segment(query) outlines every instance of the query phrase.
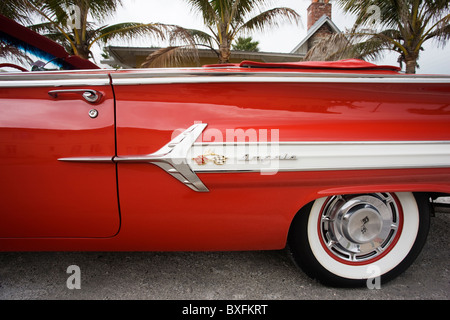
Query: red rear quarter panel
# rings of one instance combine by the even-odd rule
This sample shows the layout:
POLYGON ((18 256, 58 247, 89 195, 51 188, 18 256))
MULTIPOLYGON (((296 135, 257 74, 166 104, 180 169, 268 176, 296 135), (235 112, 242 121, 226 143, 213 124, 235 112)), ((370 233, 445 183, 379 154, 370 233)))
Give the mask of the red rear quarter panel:
MULTIPOLYGON (((341 83, 337 82, 289 83, 252 83, 235 81, 231 83, 207 83, 116 85, 118 156, 154 153, 174 137, 174 133, 200 122, 209 124, 199 140, 205 143, 214 142, 248 141, 256 137, 259 141, 270 140, 273 129, 278 131, 280 141, 430 141, 450 140, 449 84, 341 83)), ((290 224, 298 210, 314 199, 333 194, 388 191, 422 191, 449 192, 450 170, 446 168, 426 168, 418 169, 281 172, 271 175, 256 173, 197 173, 209 189, 210 193, 195 193, 154 166, 146 167, 141 164, 119 164, 118 169, 122 218, 122 236, 132 233, 141 235, 139 243, 144 247, 168 250, 219 250, 278 249, 284 247, 290 224)))

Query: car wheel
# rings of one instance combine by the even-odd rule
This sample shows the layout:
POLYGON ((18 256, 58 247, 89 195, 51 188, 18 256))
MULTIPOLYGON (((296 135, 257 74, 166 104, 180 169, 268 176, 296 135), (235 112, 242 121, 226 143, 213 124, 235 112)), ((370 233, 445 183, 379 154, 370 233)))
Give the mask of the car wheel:
POLYGON ((319 199, 309 204, 297 214, 293 221, 289 234, 288 247, 294 260, 308 275, 326 285, 342 287, 352 287, 369 285, 369 281, 378 279, 380 284, 391 280, 407 269, 413 262, 420 252, 426 240, 430 221, 430 212, 429 203, 425 194, 401 193, 375 193, 373 194, 339 195, 319 199))

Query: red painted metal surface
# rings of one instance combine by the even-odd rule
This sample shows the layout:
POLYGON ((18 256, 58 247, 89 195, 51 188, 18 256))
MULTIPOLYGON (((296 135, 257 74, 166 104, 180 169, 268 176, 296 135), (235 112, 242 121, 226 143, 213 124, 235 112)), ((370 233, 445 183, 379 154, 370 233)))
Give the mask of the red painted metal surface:
POLYGON ((53 100, 48 94, 52 87, 40 88, 13 88, 0 90, 0 162, 1 178, 0 183, 1 211, 0 238, 69 237, 112 237, 119 231, 119 216, 117 200, 115 168, 114 164, 79 164, 57 161, 61 157, 115 155, 114 136, 114 102, 111 87, 95 88, 104 92, 105 99, 100 103, 94 106, 86 102, 77 94, 68 94, 53 100), (95 119, 89 118, 88 111, 93 108, 99 109, 99 116, 95 119))
MULTIPOLYGON (((175 131, 187 128, 196 122, 209 124, 201 138, 205 142, 238 130, 279 130, 279 141, 433 141, 450 140, 449 84, 357 83, 320 82, 306 83, 236 83, 135 84, 114 86, 115 108, 111 88, 102 88, 106 98, 99 108, 101 119, 89 119, 88 112, 92 106, 79 99, 52 101, 47 94, 49 88, 21 89, 0 89, 0 162, 3 178, 1 183, 2 216, 12 228, 0 227, 0 250, 233 250, 278 249, 285 247, 288 230, 294 215, 310 201, 325 196, 348 193, 420 191, 450 193, 450 168, 306 172, 280 172, 274 175, 262 175, 258 173, 198 173, 199 178, 211 189, 207 194, 194 192, 156 166, 142 163, 94 164, 61 163, 56 160, 61 157, 152 154, 171 140, 175 131)), ((249 72, 243 69, 216 69, 216 72, 249 72)), ((207 73, 209 69, 197 71, 207 73)))
MULTIPOLYGON (((355 71, 359 72, 363 71, 367 73, 390 74, 398 74, 401 68, 393 66, 376 65, 359 59, 345 59, 347 60, 333 61, 298 61, 300 62, 269 63, 249 61, 243 61, 237 64, 227 64, 227 66, 233 66, 243 68, 260 68, 265 69, 272 68, 270 69, 299 70, 326 70, 330 72, 336 71, 342 73, 350 72, 354 73, 355 71)), ((224 65, 217 64, 215 65, 207 65, 204 67, 221 67, 224 65)))
MULTIPOLYGON (((314 83, 310 84, 260 84, 181 84, 116 87, 118 155, 153 153, 170 140, 173 131, 199 121, 209 124, 202 137, 204 142, 212 142, 207 137, 217 136, 218 131, 225 138, 228 130, 279 129, 281 141, 313 141, 448 140, 450 116, 443 106, 448 102, 448 87, 439 85, 347 84, 314 83)), ((188 249, 274 249, 283 247, 292 218, 302 206, 319 197, 340 192, 412 191, 437 190, 449 192, 450 169, 353 171, 339 172, 294 172, 265 176, 255 173, 198 174, 212 192, 206 194, 194 193, 156 167, 139 164, 119 164, 118 173, 120 188, 123 235, 128 230, 147 235, 140 239, 155 249, 171 250, 188 249)))

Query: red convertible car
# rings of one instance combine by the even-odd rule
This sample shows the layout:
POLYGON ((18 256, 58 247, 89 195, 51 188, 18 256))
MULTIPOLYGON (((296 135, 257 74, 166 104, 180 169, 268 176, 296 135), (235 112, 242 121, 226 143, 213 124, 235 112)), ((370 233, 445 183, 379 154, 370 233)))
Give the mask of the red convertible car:
POLYGON ((424 245, 433 211, 432 200, 450 193, 450 77, 401 74, 396 67, 374 65, 363 61, 349 60, 334 62, 310 62, 263 64, 249 61, 234 65, 181 69, 43 71, 0 74, 0 251, 42 250, 150 251, 213 250, 271 250, 288 248, 295 262, 309 275, 328 285, 348 286, 365 285, 368 278, 379 276, 385 282, 398 275, 411 265, 424 245))

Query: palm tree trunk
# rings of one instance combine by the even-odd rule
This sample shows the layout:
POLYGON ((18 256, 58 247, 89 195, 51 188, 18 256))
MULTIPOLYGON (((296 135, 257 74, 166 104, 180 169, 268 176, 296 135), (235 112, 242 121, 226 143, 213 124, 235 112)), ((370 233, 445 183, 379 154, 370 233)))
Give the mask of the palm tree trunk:
POLYGON ((406 58, 405 56, 406 72, 408 74, 414 74, 416 73, 417 59, 417 58, 407 56, 406 58))
POLYGON ((229 63, 229 61, 231 53, 230 47, 225 44, 221 44, 219 50, 219 63, 222 64, 229 63))
POLYGON ((83 43, 78 45, 77 46, 77 55, 82 58, 85 59, 89 59, 90 56, 90 52, 87 45, 83 43))

